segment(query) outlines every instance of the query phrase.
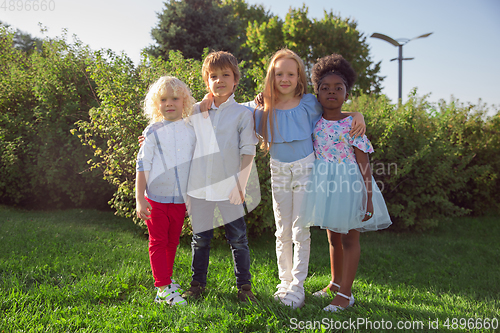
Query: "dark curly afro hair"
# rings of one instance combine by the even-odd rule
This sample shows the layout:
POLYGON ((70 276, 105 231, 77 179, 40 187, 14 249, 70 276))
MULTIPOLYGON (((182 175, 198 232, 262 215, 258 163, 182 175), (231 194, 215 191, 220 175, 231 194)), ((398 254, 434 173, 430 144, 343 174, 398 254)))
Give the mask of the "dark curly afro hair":
POLYGON ((314 87, 314 91, 317 95, 319 86, 323 78, 332 73, 339 75, 343 80, 346 84, 347 91, 350 91, 355 81, 357 76, 350 63, 346 60, 340 55, 336 53, 320 58, 317 62, 313 67, 312 72, 312 77, 311 79, 314 87))

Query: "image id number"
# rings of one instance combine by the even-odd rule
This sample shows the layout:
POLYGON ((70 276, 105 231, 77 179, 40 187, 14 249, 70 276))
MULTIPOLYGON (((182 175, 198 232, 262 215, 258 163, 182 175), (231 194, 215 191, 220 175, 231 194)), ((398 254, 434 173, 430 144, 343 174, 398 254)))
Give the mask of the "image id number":
POLYGON ((497 318, 489 319, 491 318, 451 318, 453 319, 447 318, 443 325, 443 326, 453 330, 458 329, 458 328, 463 329, 467 328, 471 330, 480 329, 488 329, 486 330, 492 329, 496 330, 499 326, 499 322, 497 318))
POLYGON ((53 0, 3 0, 0 6, 0 10, 7 11, 55 11, 55 1, 53 0))

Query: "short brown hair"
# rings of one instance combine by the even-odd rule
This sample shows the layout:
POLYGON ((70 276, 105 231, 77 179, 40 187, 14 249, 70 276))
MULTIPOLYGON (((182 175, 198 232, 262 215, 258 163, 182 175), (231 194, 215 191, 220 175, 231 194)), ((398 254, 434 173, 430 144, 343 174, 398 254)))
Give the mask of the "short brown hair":
POLYGON ((210 52, 204 60, 202 68, 202 76, 208 90, 209 90, 209 86, 208 82, 209 74, 210 70, 219 69, 223 69, 228 68, 232 70, 234 74, 235 83, 238 83, 241 76, 238 65, 238 61, 234 55, 228 52, 222 51, 215 52, 210 52))

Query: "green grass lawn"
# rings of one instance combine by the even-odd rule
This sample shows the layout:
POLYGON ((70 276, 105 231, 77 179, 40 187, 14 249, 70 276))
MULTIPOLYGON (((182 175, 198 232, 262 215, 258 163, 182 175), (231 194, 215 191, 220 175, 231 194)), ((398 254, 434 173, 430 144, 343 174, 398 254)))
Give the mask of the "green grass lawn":
MULTIPOLYGON (((214 242, 210 260, 207 297, 183 307, 174 308, 153 303, 155 292, 149 264, 146 237, 128 220, 116 217, 111 213, 86 210, 75 210, 51 212, 29 212, 0 207, 0 332, 264 332, 313 331, 374 332, 396 331, 407 332, 461 332, 500 331, 500 329, 476 329, 480 324, 500 327, 500 217, 488 217, 455 219, 426 234, 381 232, 364 233, 361 237, 362 253, 356 281, 352 290, 357 301, 354 307, 336 315, 321 311, 330 301, 313 298, 310 294, 325 286, 330 279, 327 241, 325 231, 313 229, 309 277, 306 281, 306 304, 302 309, 294 310, 278 305, 272 297, 278 282, 273 233, 250 239, 254 291, 259 299, 259 304, 242 304, 237 301, 234 272, 229 247, 223 240, 214 242)), ((182 238, 174 269, 174 278, 185 288, 189 286, 191 257, 190 240, 182 238)))

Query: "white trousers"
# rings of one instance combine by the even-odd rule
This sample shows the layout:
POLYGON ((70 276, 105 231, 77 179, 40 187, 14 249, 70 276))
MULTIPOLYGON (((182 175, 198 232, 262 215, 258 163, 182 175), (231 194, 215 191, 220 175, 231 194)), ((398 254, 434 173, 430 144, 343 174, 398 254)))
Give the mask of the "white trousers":
POLYGON ((303 295, 303 285, 308 273, 308 267, 310 252, 310 233, 309 228, 299 226, 298 223, 302 203, 306 188, 306 183, 310 177, 315 159, 314 152, 303 159, 289 163, 280 162, 271 158, 270 164, 271 168, 272 196, 276 227, 276 247, 277 261, 281 286, 285 285, 290 287, 295 286, 294 290, 301 292, 303 295))

